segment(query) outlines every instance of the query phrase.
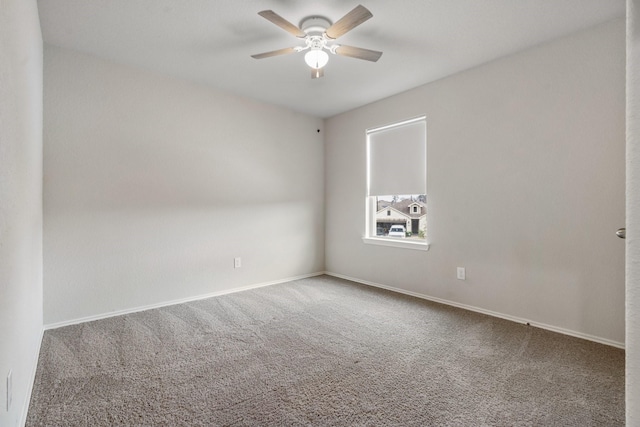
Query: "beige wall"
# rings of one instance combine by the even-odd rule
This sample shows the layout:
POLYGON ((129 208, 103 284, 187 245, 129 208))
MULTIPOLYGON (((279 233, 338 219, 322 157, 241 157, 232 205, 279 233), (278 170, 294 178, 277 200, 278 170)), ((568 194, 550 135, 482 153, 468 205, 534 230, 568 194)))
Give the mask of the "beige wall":
POLYGON ((24 424, 42 333, 42 80, 42 40, 35 0, 4 0, 0 6, 0 426, 13 427, 24 424), (13 401, 8 411, 6 403, 7 373, 12 370, 13 401))
POLYGON ((615 237, 614 231, 625 223, 625 25, 621 19, 487 64, 326 120, 326 267, 329 272, 451 302, 595 340, 622 345, 625 338, 624 243, 615 237), (365 162, 365 129, 423 114, 427 117, 428 153, 428 252, 364 244, 366 179, 365 162), (456 280, 456 266, 466 267, 467 281, 456 280))
POLYGON ((187 82, 47 45, 45 49, 44 218, 44 320, 47 325, 204 295, 318 272, 324 269, 323 156, 322 120, 263 104, 187 82), (234 257, 242 257, 242 268, 234 269, 234 257))

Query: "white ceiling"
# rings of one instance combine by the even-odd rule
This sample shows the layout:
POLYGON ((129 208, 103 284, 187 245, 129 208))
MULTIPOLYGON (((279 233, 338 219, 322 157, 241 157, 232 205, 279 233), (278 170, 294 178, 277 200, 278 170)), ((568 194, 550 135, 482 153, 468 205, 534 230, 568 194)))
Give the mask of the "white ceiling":
POLYGON ((301 53, 258 60, 251 58, 251 54, 300 45, 299 40, 258 15, 260 10, 271 9, 295 25, 310 15, 327 16, 333 23, 357 5, 359 1, 329 0, 320 1, 271 0, 38 0, 44 42, 191 80, 234 93, 321 117, 328 117, 579 30, 624 16, 626 0, 360 0, 373 13, 372 18, 339 39, 344 44, 384 51, 378 63, 331 55, 324 78, 312 80, 301 53))

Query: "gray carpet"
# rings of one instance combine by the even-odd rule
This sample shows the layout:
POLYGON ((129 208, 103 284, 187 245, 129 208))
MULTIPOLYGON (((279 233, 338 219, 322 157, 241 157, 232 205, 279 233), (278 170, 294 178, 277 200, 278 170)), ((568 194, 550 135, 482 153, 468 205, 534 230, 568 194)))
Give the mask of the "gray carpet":
POLYGON ((403 426, 624 426, 624 351, 602 345, 325 276, 319 277, 52 330, 45 332, 28 418, 27 426, 279 426, 284 425, 403 426))

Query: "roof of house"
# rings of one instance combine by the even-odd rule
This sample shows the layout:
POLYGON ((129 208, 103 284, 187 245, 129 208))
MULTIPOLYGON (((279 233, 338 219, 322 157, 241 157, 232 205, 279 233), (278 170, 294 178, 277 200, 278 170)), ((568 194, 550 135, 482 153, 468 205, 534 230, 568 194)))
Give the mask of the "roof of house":
POLYGON ((418 218, 426 214, 426 203, 421 202, 408 199, 404 199, 396 202, 387 201, 383 200, 378 201, 378 212, 386 208, 390 207, 412 218, 418 218), (410 206, 414 204, 421 206, 420 213, 416 214, 411 212, 410 206))

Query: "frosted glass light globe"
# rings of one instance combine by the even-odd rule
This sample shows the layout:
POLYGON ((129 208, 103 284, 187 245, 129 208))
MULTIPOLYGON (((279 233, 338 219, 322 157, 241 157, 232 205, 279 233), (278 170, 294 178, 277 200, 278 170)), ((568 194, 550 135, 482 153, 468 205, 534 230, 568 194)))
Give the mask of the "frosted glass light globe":
POLYGON ((309 51, 305 55, 305 61, 308 66, 312 68, 317 69, 324 67, 328 62, 329 57, 327 53, 320 49, 314 49, 309 51))

